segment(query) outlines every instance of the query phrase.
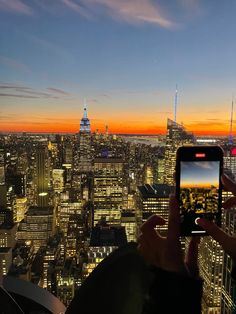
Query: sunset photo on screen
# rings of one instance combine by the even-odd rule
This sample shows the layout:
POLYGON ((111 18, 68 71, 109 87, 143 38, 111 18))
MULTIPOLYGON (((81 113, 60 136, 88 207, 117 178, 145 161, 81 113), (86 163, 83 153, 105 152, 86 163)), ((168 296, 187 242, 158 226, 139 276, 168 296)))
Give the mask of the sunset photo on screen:
POLYGON ((181 162, 181 182, 180 205, 182 212, 193 212, 197 214, 209 213, 213 213, 217 212, 218 208, 218 204, 219 174, 219 169, 220 165, 218 161, 204 161, 198 162, 193 161, 189 162, 181 162))

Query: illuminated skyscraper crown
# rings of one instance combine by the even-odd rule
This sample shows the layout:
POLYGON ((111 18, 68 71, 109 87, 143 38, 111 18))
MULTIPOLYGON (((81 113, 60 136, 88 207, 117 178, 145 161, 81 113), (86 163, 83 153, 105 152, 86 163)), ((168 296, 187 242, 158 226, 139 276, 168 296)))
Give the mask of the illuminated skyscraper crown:
POLYGON ((87 106, 85 101, 84 103, 84 109, 83 118, 81 119, 80 126, 80 132, 83 132, 90 133, 91 129, 90 131, 90 122, 87 116, 87 106))

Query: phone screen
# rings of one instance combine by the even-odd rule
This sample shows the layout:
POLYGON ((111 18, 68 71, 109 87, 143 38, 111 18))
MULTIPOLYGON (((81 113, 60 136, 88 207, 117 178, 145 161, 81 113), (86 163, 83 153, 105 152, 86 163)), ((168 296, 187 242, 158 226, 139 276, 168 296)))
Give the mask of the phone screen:
POLYGON ((205 234, 204 230, 196 224, 196 219, 203 217, 214 221, 219 225, 220 217, 219 205, 220 201, 220 168, 221 166, 220 161, 214 161, 200 160, 198 161, 180 161, 180 181, 179 200, 181 223, 184 233, 191 234, 205 234))

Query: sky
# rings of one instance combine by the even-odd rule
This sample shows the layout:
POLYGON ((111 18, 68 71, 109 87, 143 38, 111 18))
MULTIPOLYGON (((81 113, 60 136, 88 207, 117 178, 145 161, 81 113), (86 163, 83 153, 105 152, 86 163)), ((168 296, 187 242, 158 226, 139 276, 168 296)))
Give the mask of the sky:
POLYGON ((209 186, 213 185, 217 187, 219 186, 219 172, 220 162, 218 161, 206 161, 194 162, 188 161, 190 162, 181 162, 181 187, 188 187, 194 185, 201 186, 205 186, 209 187, 209 186))
MULTIPOLYGON (((236 2, 232 0, 224 1, 218 0, 51 0, 0 0, 0 132, 78 132, 85 99, 88 107, 88 113, 93 131, 103 132, 107 124, 111 133, 166 134, 167 118, 173 118, 175 91, 177 83, 178 95, 177 122, 182 123, 190 131, 197 135, 229 135, 231 103, 236 93, 236 64, 235 59, 236 43, 235 39, 236 29, 235 13, 236 9, 236 2)), ((234 120, 233 132, 236 126, 234 120)))

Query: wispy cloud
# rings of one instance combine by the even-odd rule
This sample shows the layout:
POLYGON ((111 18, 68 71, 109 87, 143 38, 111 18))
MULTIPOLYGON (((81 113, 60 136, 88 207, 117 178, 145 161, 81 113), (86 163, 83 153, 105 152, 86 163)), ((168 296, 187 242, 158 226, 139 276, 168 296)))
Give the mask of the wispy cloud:
POLYGON ((31 72, 30 68, 26 65, 25 64, 18 61, 14 59, 1 55, 0 56, 0 64, 1 64, 5 66, 9 67, 15 70, 17 70, 29 73, 30 72, 31 72))
POLYGON ((61 0, 65 5, 76 12, 84 16, 90 16, 90 13, 97 14, 102 11, 98 9, 96 13, 95 10, 100 8, 104 9, 103 13, 104 13, 110 16, 114 19, 124 21, 128 23, 135 24, 149 23, 150 24, 156 24, 164 28, 171 29, 176 28, 177 24, 169 19, 162 11, 161 7, 156 4, 153 4, 151 0, 135 0, 137 1, 129 0, 83 0, 79 1, 73 0, 61 0))
POLYGON ((25 4, 23 1, 19 0, 0 0, 0 11, 6 11, 21 14, 29 15, 33 15, 33 11, 31 7, 25 4))
POLYGON ((87 8, 83 6, 77 2, 73 0, 62 0, 63 3, 68 7, 74 11, 85 17, 90 18, 91 16, 91 15, 87 9, 87 8))
POLYGON ((0 97, 12 97, 16 98, 35 99, 39 98, 54 99, 59 99, 63 97, 63 98, 70 95, 70 94, 58 88, 54 88, 50 87, 46 88, 46 91, 36 90, 28 86, 18 85, 17 84, 1 83, 0 86, 0 97))
POLYGON ((54 93, 64 95, 71 95, 69 93, 64 91, 64 90, 56 88, 50 87, 48 87, 47 90, 54 93))
MULTIPOLYGON (((33 15, 37 11, 35 7, 36 6, 53 13, 52 8, 59 8, 61 6, 73 11, 88 19, 102 15, 102 16, 106 15, 115 20, 124 22, 135 25, 142 24, 153 24, 168 29, 173 29, 179 26, 165 14, 162 7, 153 0, 80 0, 61 0, 53 3, 41 2, 37 0, 33 2, 28 1, 27 4, 21 0, 0 0, 0 10, 8 11, 14 13, 18 13, 28 15, 33 15)), ((186 5, 187 0, 178 0, 184 3, 179 5, 186 5)), ((189 0, 194 4, 196 0, 189 0)))
POLYGON ((20 98, 24 98, 28 99, 26 98, 32 99, 39 98, 41 97, 29 95, 14 94, 12 93, 13 94, 7 93, 0 93, 0 97, 11 97, 20 98))
POLYGON ((206 121, 194 121, 190 123, 186 123, 185 126, 189 129, 197 127, 199 128, 202 127, 204 128, 209 127, 209 128, 216 127, 225 126, 226 123, 228 123, 228 120, 223 120, 225 119, 220 120, 220 119, 217 121, 211 121, 208 119, 204 120, 206 121))
POLYGON ((93 103, 99 103, 99 100, 95 98, 90 98, 89 97, 88 102, 93 103))

